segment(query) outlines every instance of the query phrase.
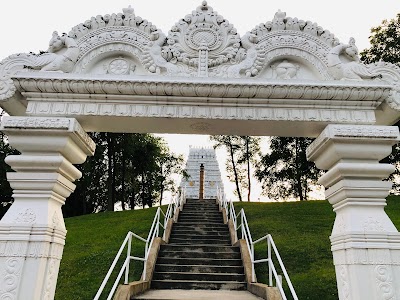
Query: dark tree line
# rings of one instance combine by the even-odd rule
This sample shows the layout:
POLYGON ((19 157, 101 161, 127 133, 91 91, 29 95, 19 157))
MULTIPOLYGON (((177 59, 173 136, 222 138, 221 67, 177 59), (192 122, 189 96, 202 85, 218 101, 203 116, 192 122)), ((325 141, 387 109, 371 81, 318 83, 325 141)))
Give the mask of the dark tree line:
POLYGON ((156 204, 161 205, 163 196, 165 191, 175 191, 176 185, 171 175, 176 174, 183 174, 183 157, 172 154, 163 139, 150 134, 91 133, 91 137, 97 144, 95 156, 88 158, 84 164, 78 167, 84 175, 77 183, 76 191, 68 199, 63 209, 66 216, 90 213, 101 211, 113 211, 116 204, 124 210, 147 206, 151 207, 156 204))
POLYGON ((296 137, 270 137, 270 150, 267 154, 263 155, 260 163, 255 174, 258 180, 262 183, 264 194, 270 198, 275 200, 292 198, 302 201, 308 200, 309 193, 316 184, 323 171, 318 170, 313 162, 307 161, 306 152, 307 147, 312 143, 313 139, 296 137))
MULTIPOLYGON (((177 187, 172 174, 185 174, 183 167, 183 157, 171 153, 163 138, 148 134, 89 133, 96 144, 96 150, 94 156, 88 158, 84 164, 75 166, 82 172, 82 178, 76 181, 76 189, 66 201, 62 211, 66 217, 86 214, 103 211, 114 211, 115 207, 119 207, 124 210, 139 207, 152 206, 156 204, 161 205, 163 196, 166 191, 176 192, 177 187)), ((3 216, 12 202, 12 191, 6 178, 6 173, 13 170, 3 161, 8 154, 17 154, 18 152, 9 146, 6 136, 0 132, 0 217, 3 216)))

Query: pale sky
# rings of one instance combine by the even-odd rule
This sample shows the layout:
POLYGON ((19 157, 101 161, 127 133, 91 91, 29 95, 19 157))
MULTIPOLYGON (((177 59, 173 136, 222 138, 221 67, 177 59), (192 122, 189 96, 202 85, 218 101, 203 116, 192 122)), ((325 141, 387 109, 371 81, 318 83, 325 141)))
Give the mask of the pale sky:
MULTIPOLYGON (((75 0, 63 1, 33 0, 7 1, 2 0, 1 4, 0 33, 0 61, 11 54, 27 52, 38 52, 42 50, 46 50, 53 31, 64 32, 69 32, 72 27, 89 19, 93 16, 122 12, 122 8, 132 5, 135 10, 135 14, 151 22, 165 33, 181 18, 188 14, 201 4, 202 0, 174 0, 162 1, 138 0, 134 1, 124 0, 102 1, 75 0)), ((275 12, 279 9, 287 13, 287 16, 315 22, 337 36, 342 43, 347 43, 350 37, 354 37, 360 51, 370 46, 368 39, 371 27, 378 26, 383 19, 393 19, 400 10, 400 0, 364 1, 350 1, 346 0, 326 1, 307 0, 265 1, 247 0, 243 1, 209 0, 208 4, 235 26, 241 36, 252 29, 257 25, 273 19, 275 12)), ((207 136, 179 135, 171 135, 166 138, 172 150, 177 153, 187 154, 189 150, 189 145, 200 146, 211 146, 207 136)), ((224 177, 225 165, 224 152, 218 151, 218 156, 221 170, 224 177)), ((228 197, 232 197, 233 185, 224 180, 228 197)), ((259 186, 253 194, 254 202, 258 199, 260 190, 259 186)))

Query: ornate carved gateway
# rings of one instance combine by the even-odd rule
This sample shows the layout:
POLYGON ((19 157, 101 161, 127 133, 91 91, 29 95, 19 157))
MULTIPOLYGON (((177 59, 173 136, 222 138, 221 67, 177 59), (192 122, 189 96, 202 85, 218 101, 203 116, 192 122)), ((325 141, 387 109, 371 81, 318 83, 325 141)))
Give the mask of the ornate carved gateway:
POLYGON ((16 172, 7 175, 14 192, 15 202, 0 223, 0 299, 53 299, 66 232, 60 207, 75 188, 73 181, 82 175, 72 164, 84 163, 86 156, 94 154, 95 146, 85 131, 184 133, 300 136, 318 137, 308 150, 309 159, 315 161, 318 167, 329 171, 319 180, 326 188, 326 196, 337 214, 331 238, 340 299, 400 299, 400 235, 382 208, 392 184, 380 181, 393 171, 393 166, 378 163, 391 152, 391 146, 399 141, 398 128, 390 126, 400 119, 400 68, 385 62, 368 65, 360 64, 354 39, 342 44, 333 34, 312 22, 286 16, 284 12, 278 11, 272 20, 259 25, 241 37, 233 26, 205 2, 174 25, 167 36, 151 23, 137 16, 130 6, 121 13, 94 17, 76 26, 67 34, 53 33, 47 53, 11 55, 0 63, 0 105, 11 115, 2 119, 0 130, 8 134, 10 143, 22 154, 7 157, 6 161, 16 172))

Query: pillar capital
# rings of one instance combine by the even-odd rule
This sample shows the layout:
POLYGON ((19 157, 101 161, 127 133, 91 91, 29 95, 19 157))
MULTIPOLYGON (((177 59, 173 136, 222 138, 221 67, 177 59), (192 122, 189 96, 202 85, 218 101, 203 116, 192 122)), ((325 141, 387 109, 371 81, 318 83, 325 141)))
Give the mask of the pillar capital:
POLYGON ((93 155, 95 150, 95 144, 81 126, 76 119, 70 118, 36 117, 19 117, 7 116, 2 119, 0 126, 0 130, 8 135, 9 141, 11 145, 22 153, 37 153, 41 155, 55 153, 61 154, 73 164, 80 164, 84 162, 87 156, 93 155))
POLYGON ((353 125, 337 125, 329 124, 307 149, 307 157, 309 161, 314 161, 317 167, 324 170, 328 170, 335 164, 341 160, 352 159, 359 160, 378 161, 384 158, 390 154, 392 146, 400 141, 399 128, 394 126, 353 125))

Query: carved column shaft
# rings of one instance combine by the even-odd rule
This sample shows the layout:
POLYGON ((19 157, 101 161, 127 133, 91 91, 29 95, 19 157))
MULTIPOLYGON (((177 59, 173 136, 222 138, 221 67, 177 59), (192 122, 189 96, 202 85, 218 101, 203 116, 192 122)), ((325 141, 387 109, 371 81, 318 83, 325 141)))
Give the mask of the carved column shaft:
POLYGON ((393 183, 381 180, 390 175, 394 170, 394 166, 387 164, 380 164, 379 161, 391 153, 392 146, 399 141, 399 131, 397 127, 383 126, 329 125, 307 150, 308 159, 315 162, 317 167, 328 171, 318 182, 326 187, 325 195, 328 201, 332 204, 336 217, 331 237, 332 250, 336 273, 340 300, 385 299, 397 299, 400 295, 400 235, 384 210, 386 199, 393 183))
POLYGON ((14 203, 0 222, 0 274, 5 274, 5 278, 0 287, 0 299, 53 299, 56 285, 59 267, 65 242, 66 231, 61 209, 66 199, 74 190, 75 186, 72 182, 81 177, 81 172, 72 165, 83 163, 88 155, 93 155, 95 147, 94 143, 87 135, 75 119, 55 118, 5 117, 2 122, 0 130, 7 134, 11 145, 22 153, 6 157, 6 161, 15 172, 8 173, 7 177, 13 190, 14 203))

